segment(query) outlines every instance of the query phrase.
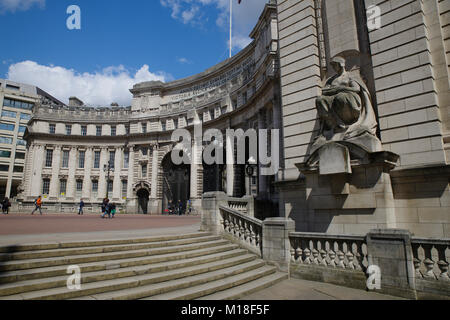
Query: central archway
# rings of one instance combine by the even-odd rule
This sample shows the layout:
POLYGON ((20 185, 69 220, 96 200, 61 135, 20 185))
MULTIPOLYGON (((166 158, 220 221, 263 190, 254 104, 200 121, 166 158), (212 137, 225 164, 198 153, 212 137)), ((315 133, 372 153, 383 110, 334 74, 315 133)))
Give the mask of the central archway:
POLYGON ((150 195, 148 190, 146 189, 141 189, 137 191, 138 203, 138 213, 141 214, 148 214, 148 207, 149 199, 150 195))
POLYGON ((187 164, 175 165, 172 161, 170 152, 164 158, 162 162, 163 176, 163 194, 162 205, 163 213, 168 213, 170 203, 178 207, 180 201, 184 212, 185 212, 187 201, 190 197, 190 165, 187 164))

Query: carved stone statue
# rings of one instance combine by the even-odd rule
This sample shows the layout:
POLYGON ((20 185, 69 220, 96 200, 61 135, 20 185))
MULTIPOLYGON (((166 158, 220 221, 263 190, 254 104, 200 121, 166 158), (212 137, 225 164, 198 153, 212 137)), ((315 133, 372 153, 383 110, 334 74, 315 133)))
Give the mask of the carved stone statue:
POLYGON ((322 91, 322 95, 316 99, 316 103, 321 125, 319 134, 315 141, 311 150, 311 154, 329 142, 345 142, 342 144, 354 144, 369 152, 377 152, 382 151, 381 141, 376 137, 377 123, 374 111, 372 105, 369 90, 357 71, 355 72, 347 72, 345 68, 346 62, 344 58, 338 56, 333 59, 331 64, 337 74, 328 79, 325 84, 322 91))

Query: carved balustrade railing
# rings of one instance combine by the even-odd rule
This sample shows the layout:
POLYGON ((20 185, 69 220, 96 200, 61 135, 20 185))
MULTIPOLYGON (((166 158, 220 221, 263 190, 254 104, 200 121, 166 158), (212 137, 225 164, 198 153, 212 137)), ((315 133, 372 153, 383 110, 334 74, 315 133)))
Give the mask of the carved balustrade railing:
POLYGON ((322 266, 332 268, 338 268, 350 270, 357 270, 365 272, 368 266, 367 251, 366 241, 364 236, 345 236, 316 233, 303 233, 293 232, 289 234, 291 246, 291 263, 295 264, 314 265, 322 266))
POLYGON ((226 206, 219 206, 220 216, 220 222, 224 233, 229 235, 236 241, 253 252, 262 255, 262 221, 258 219, 248 216, 236 210, 226 206))
POLYGON ((248 207, 249 203, 248 200, 229 200, 228 203, 228 207, 232 209, 241 213, 246 214, 248 213, 248 207))
POLYGON ((450 281, 449 273, 450 251, 450 239, 439 240, 419 238, 412 238, 411 242, 413 253, 413 257, 416 279, 446 281, 450 281))

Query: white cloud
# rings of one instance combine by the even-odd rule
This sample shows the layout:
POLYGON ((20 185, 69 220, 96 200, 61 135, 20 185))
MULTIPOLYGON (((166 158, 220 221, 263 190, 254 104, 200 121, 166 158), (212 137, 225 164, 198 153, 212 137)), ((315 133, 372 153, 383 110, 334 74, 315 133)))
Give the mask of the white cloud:
POLYGON ((3 13, 8 11, 12 12, 29 10, 32 6, 37 5, 42 8, 46 7, 45 6, 45 0, 0 0, 0 13, 3 13))
MULTIPOLYGON (((230 4, 229 0, 160 0, 161 5, 172 10, 171 17, 186 24, 197 25, 203 25, 203 22, 208 18, 206 10, 208 6, 214 6, 219 13, 215 19, 216 23, 223 31, 228 31, 229 23, 230 4)), ((262 12, 264 5, 269 1, 265 0, 243 0, 240 5, 236 0, 233 0, 233 48, 238 49, 242 49, 252 41, 248 36, 252 29, 256 24, 259 16, 262 12)))
POLYGON ((182 64, 191 64, 192 62, 186 58, 182 57, 180 58, 178 58, 177 61, 182 64))
POLYGON ((9 70, 7 75, 9 80, 25 83, 37 86, 51 94, 62 101, 67 103, 70 96, 76 96, 89 105, 102 106, 109 106, 112 102, 116 102, 122 105, 131 105, 131 100, 132 96, 129 91, 136 83, 148 81, 167 81, 172 80, 171 76, 162 72, 156 73, 149 72, 149 65, 144 65, 133 75, 123 66, 112 66, 104 69, 100 72, 90 73, 79 73, 72 69, 68 69, 58 66, 49 66, 41 65, 33 61, 25 61, 10 65, 9 70))

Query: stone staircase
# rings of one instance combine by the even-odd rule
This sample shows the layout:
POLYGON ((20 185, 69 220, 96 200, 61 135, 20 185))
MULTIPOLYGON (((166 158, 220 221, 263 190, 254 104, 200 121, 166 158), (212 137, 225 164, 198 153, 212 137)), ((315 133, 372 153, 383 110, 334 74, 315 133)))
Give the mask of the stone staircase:
POLYGON ((137 299, 190 300, 197 299, 220 300, 238 299, 265 288, 287 278, 287 274, 278 272, 275 267, 269 266, 257 256, 220 237, 209 233, 200 232, 192 234, 121 240, 84 241, 65 243, 24 245, 13 247, 0 247, 0 300, 56 300, 69 299, 92 300, 128 300, 137 299), (81 271, 81 290, 71 290, 67 289, 68 266, 77 265, 81 271))

